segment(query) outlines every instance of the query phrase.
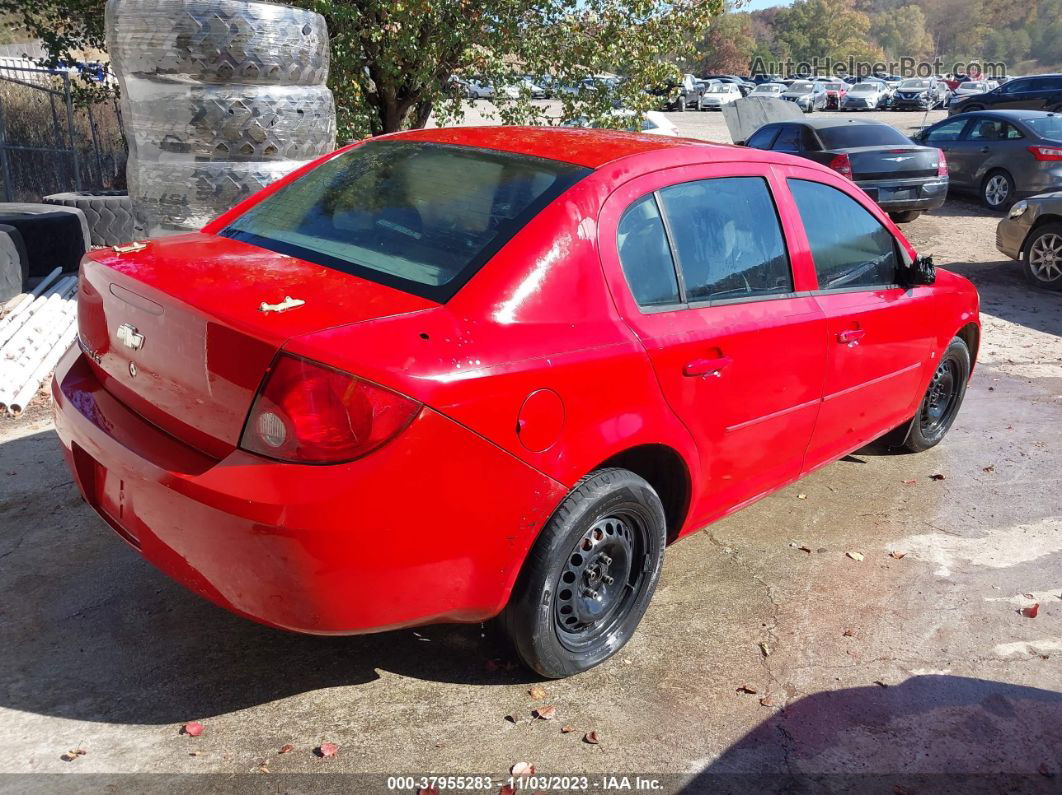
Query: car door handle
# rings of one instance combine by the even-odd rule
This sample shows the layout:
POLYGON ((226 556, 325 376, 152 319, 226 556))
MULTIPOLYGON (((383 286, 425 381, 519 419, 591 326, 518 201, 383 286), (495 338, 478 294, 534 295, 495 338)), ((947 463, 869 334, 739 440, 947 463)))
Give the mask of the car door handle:
POLYGON ((728 356, 716 358, 712 358, 696 359, 686 363, 683 369, 683 374, 688 377, 695 377, 707 375, 721 376, 721 370, 730 364, 733 360, 728 356))
POLYGON ((851 344, 857 342, 865 335, 865 331, 862 329, 849 329, 839 332, 837 335, 837 341, 841 344, 851 344))

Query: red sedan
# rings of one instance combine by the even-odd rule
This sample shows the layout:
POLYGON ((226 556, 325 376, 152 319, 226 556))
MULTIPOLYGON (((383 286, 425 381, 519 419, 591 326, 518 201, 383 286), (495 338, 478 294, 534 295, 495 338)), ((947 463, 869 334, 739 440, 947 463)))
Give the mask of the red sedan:
POLYGON ((773 152, 604 130, 495 128, 415 131, 377 138, 330 155, 250 198, 199 232, 91 252, 81 266, 78 341, 59 366, 53 388, 57 430, 83 496, 116 532, 168 575, 229 610, 276 627, 316 634, 356 633, 436 622, 477 622, 501 615, 522 660, 545 677, 571 675, 604 661, 631 637, 654 591, 667 544, 888 433, 909 451, 931 448, 948 432, 962 401, 979 341, 978 296, 969 282, 920 258, 886 215, 857 186, 824 166, 773 152))

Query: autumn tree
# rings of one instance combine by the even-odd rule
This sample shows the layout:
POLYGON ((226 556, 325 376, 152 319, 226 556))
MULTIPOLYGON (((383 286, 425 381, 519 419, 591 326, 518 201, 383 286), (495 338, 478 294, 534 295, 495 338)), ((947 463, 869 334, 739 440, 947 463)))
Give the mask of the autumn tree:
POLYGON ((714 19, 707 31, 696 42, 696 54, 691 63, 691 70, 698 74, 746 74, 749 68, 750 58, 755 53, 756 43, 752 31, 752 17, 746 13, 726 13, 714 19))
POLYGON ((872 15, 869 31, 870 37, 880 45, 887 55, 892 58, 908 57, 921 58, 932 54, 934 46, 932 38, 926 29, 924 12, 919 6, 911 4, 887 11, 881 11, 872 15))

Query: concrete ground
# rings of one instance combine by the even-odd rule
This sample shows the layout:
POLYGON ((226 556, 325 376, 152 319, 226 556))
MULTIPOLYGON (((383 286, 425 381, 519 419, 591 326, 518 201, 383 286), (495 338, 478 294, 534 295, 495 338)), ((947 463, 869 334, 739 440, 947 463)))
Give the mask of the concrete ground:
MULTIPOLYGON (((636 637, 620 654, 593 672, 564 681, 541 683, 518 666, 488 627, 442 626, 370 636, 324 639, 286 634, 243 621, 191 595, 146 564, 83 505, 62 462, 42 403, 19 421, 0 421, 0 774, 0 790, 225 789, 388 791, 387 779, 285 776, 309 773, 506 774, 514 763, 531 762, 540 776, 589 774, 588 791, 622 791, 623 780, 602 780, 602 774, 643 774, 669 792, 793 791, 932 792, 1059 791, 1062 763, 1062 295, 1033 290, 993 246, 997 217, 959 199, 905 227, 918 249, 974 280, 982 294, 985 329, 981 356, 961 414, 944 444, 916 457, 863 450, 669 548, 661 585, 636 637), (209 774, 212 778, 119 777, 115 774, 209 774), (533 707, 555 705, 556 720, 532 720, 533 707), (339 746, 335 757, 319 757, 312 750, 328 741, 339 746), (199 738, 179 733, 187 720, 203 723, 199 738), (1036 603, 1037 618, 1022 617, 1018 609, 1036 603), (536 701, 528 689, 540 683, 546 692, 536 701)), ((720 140, 720 115, 671 114, 684 133, 720 140)), ((581 789, 579 779, 536 786, 536 792, 581 789)), ((913 127, 916 114, 881 114, 889 121, 913 127)))

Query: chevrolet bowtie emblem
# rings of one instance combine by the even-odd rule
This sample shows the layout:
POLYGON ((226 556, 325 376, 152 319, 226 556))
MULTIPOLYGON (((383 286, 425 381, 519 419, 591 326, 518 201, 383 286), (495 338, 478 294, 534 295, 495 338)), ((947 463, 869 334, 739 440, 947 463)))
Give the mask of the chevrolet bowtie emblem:
POLYGON ((144 335, 140 334, 136 328, 130 324, 125 323, 118 327, 116 334, 116 339, 128 348, 135 351, 140 349, 144 346, 145 339, 144 335))

